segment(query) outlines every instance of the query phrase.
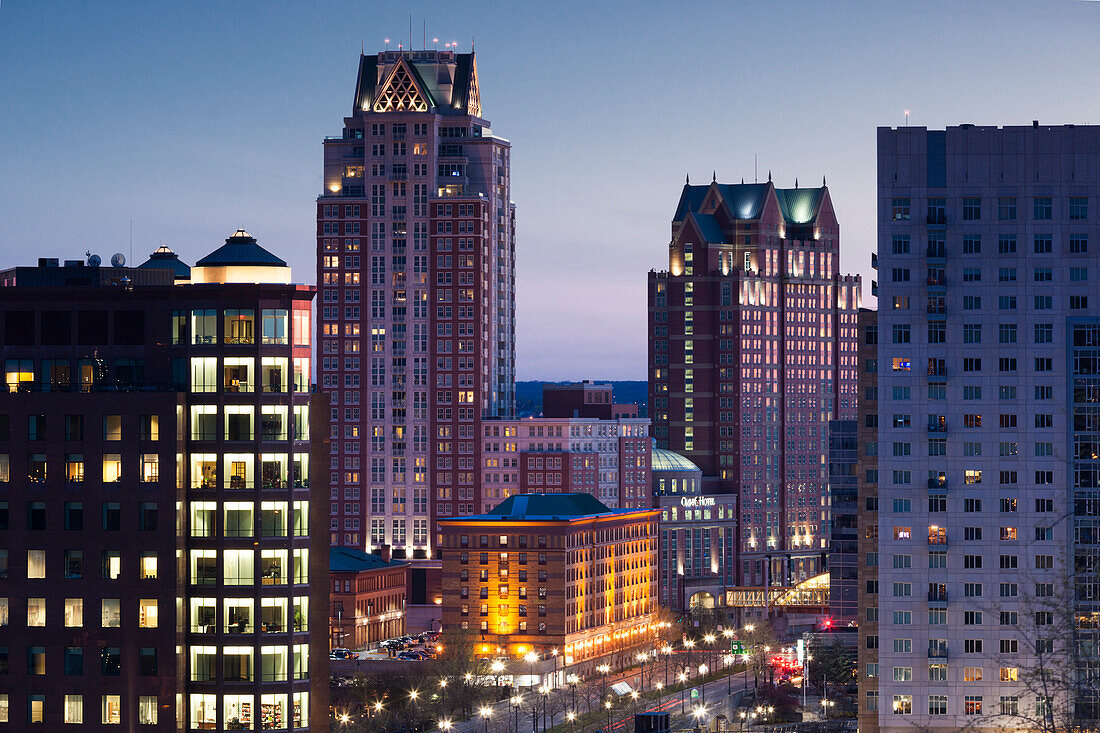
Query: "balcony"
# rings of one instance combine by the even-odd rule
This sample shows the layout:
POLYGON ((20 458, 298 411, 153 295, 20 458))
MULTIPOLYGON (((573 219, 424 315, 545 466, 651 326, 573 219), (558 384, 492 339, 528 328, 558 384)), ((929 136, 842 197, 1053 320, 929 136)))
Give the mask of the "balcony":
POLYGON ((948 483, 945 477, 938 478, 928 478, 927 485, 928 490, 932 491, 945 492, 948 487, 948 483))
POLYGON ((948 660, 948 653, 946 649, 940 648, 936 648, 930 647, 928 650, 928 659, 935 659, 948 660))
POLYGON ((938 420, 931 421, 928 423, 927 430, 928 433, 946 433, 947 431, 945 417, 938 420))
POLYGON ((928 535, 928 544, 930 547, 935 546, 939 546, 946 547, 947 543, 946 529, 935 525, 934 525, 929 528, 928 535))

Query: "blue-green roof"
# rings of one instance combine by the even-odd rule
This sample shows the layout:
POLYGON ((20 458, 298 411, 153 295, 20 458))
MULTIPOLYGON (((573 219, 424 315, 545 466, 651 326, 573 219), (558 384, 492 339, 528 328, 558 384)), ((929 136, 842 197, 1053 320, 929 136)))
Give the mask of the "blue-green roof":
MULTIPOLYGON (((673 221, 684 221, 689 214, 697 213, 712 185, 716 186, 720 195, 734 218, 741 220, 754 220, 761 216, 771 182, 747 184, 711 184, 699 186, 684 185, 673 221)), ((791 224, 804 224, 814 221, 819 211, 825 188, 774 189, 784 220, 791 224)), ((712 237, 708 234, 709 241, 724 242, 723 236, 712 237)))
POLYGON ((695 220, 707 243, 722 243, 726 242, 726 236, 723 232, 721 227, 714 215, 694 213, 690 214, 695 220))
POLYGON ((718 188, 724 200, 735 218, 744 220, 757 219, 761 215, 769 184, 719 184, 718 188))
POLYGON ((496 520, 507 521, 541 521, 554 520, 561 521, 584 517, 610 515, 631 512, 637 510, 617 510, 609 508, 590 494, 579 493, 577 494, 522 494, 509 497, 486 514, 470 516, 448 518, 448 521, 476 521, 480 522, 496 520))
POLYGON ((357 572, 392 567, 396 567, 406 564, 399 561, 386 561, 379 556, 351 548, 345 547, 329 547, 329 566, 330 572, 357 572))
POLYGON ((777 198, 784 218, 788 223, 797 224, 809 223, 816 217, 823 197, 824 188, 799 188, 795 189, 776 189, 777 198))
POLYGON ((166 246, 162 246, 152 253, 147 261, 138 266, 138 269, 163 269, 171 271, 175 279, 189 279, 191 267, 181 261, 176 253, 166 246))
POLYGON ((270 266, 285 267, 287 263, 257 244, 256 240, 243 229, 239 229, 227 239, 225 244, 196 262, 196 267, 203 266, 270 266))

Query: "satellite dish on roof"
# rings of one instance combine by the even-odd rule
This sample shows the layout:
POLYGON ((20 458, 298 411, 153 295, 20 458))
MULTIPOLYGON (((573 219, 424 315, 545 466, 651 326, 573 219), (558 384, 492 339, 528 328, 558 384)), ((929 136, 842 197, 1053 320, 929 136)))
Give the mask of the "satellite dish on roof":
POLYGON ((88 265, 91 267, 99 267, 101 264, 101 259, 99 255, 94 254, 89 256, 88 261, 88 265))
POLYGON ((111 259, 111 263, 113 267, 124 267, 126 262, 125 256, 121 253, 115 253, 111 259))

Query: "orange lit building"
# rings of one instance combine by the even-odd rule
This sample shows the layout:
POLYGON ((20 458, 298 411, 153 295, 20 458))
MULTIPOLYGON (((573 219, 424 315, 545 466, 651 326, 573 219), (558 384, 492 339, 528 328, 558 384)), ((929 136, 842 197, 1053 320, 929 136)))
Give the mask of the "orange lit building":
POLYGON ((651 641, 657 593, 656 565, 659 509, 611 510, 590 494, 529 494, 510 497, 486 515, 440 519, 443 576, 443 627, 469 629, 476 633, 481 654, 519 658, 532 653, 562 658, 563 668, 574 665, 590 666, 651 641))

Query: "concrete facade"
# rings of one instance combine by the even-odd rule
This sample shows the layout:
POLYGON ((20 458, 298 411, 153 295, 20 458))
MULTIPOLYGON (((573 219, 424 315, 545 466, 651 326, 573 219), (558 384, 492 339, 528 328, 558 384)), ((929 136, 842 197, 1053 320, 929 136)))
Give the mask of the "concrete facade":
MULTIPOLYGON (((1095 721, 1097 706, 1093 691, 1068 701, 1065 688, 1055 687, 1052 701, 1038 699, 1025 683, 1045 662, 1068 663, 1071 645, 1090 650, 1095 643, 1092 524, 1097 471, 1089 396, 1093 381, 1100 175, 1100 127, 1034 126, 1022 127, 881 128, 878 133, 879 403, 878 635, 879 723, 882 730, 989 730, 1034 716, 1048 704, 1095 721), (1067 581, 1070 568, 1076 573, 1076 589, 1067 581)), ((1093 656, 1084 654, 1080 673, 1095 678, 1093 656)))

